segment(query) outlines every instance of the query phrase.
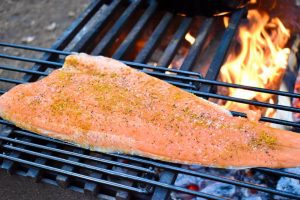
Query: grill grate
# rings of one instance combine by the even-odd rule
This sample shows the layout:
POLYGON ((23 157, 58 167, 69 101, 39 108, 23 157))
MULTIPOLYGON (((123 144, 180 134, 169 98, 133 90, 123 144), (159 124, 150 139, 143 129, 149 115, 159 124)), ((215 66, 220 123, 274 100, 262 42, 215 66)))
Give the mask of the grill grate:
MULTIPOLYGON (((0 137, 2 144, 1 148, 2 168, 14 173, 31 177, 43 182, 49 182, 65 187, 69 187, 79 191, 83 192, 85 188, 92 188, 84 185, 92 182, 102 185, 110 186, 143 195, 148 196, 153 194, 154 187, 158 187, 174 191, 181 192, 201 197, 213 199, 224 199, 220 197, 190 190, 173 185, 173 183, 162 183, 160 175, 161 171, 191 175, 216 181, 235 185, 282 196, 294 198, 300 198, 297 195, 270 188, 223 177, 197 172, 182 168, 177 165, 149 160, 144 158, 125 156, 127 155, 92 153, 95 155, 88 155, 90 152, 83 150, 71 144, 66 143, 25 131, 15 127, 9 122, 1 119, 0 123, 6 126, 0 137), (120 184, 117 178, 126 179, 131 181, 131 186, 120 184), (71 186, 76 178, 81 186, 71 186), (134 172, 134 175, 122 172, 124 170, 134 172), (91 176, 92 172, 96 172, 99 176, 97 177, 91 176), (121 168, 121 172, 112 169, 117 167, 121 168), (18 166, 22 166, 23 172, 20 172, 18 166), (52 174, 52 182, 50 177, 47 173, 52 174), (120 162, 121 159, 126 162, 120 162)), ((199 92, 197 90, 204 79, 197 73, 157 67, 129 62, 125 63, 148 74, 158 77, 199 96, 205 95, 209 96, 213 94, 199 92), (172 72, 172 74, 166 74, 166 72, 172 72)), ((28 62, 38 62, 44 64, 50 65, 55 68, 61 67, 62 63, 51 61, 52 62, 40 60, 0 54, 2 58, 22 60, 28 62)), ((264 173, 270 173, 275 176, 284 176, 300 180, 300 175, 272 169, 260 168, 255 169, 264 173)), ((1 46, 20 48, 69 55, 69 53, 55 50, 2 43, 0 43, 1 46)), ((49 73, 6 66, 0 69, 18 72, 23 72, 37 76, 45 76, 49 73)), ((266 91, 271 92, 279 93, 286 96, 299 98, 298 94, 276 91, 266 91)), ((0 81, 18 84, 27 82, 22 80, 4 79, 0 81)), ((232 86, 231 84, 206 80, 207 83, 223 85, 228 87, 232 86)), ((291 124, 295 123, 282 120, 277 120, 272 123, 291 124)), ((266 92, 264 89, 240 86, 249 90, 259 90, 266 92)), ((299 109, 293 107, 293 111, 299 112, 299 109)), ((286 109, 279 106, 277 109, 286 109)), ((276 119, 266 118, 271 121, 276 119)), ((229 100, 235 101, 234 97, 229 100)), ((240 87, 238 84, 233 87, 240 87)), ((218 99, 223 97, 216 96, 218 99)))
MULTIPOLYGON (((65 56, 69 55, 72 50, 76 52, 83 51, 89 53, 106 55, 120 60, 131 67, 161 79, 201 97, 206 98, 210 97, 293 112, 299 113, 300 109, 282 105, 278 105, 230 97, 213 93, 213 88, 218 86, 239 88, 245 90, 267 93, 294 98, 300 98, 299 94, 226 83, 215 80, 225 58, 232 39, 240 21, 247 10, 242 9, 232 13, 229 28, 225 30, 218 48, 210 65, 210 69, 205 78, 200 74, 191 71, 204 47, 207 38, 217 20, 213 18, 204 19, 202 24, 198 29, 195 43, 190 48, 188 53, 179 70, 167 68, 181 45, 185 34, 193 24, 194 17, 181 17, 178 26, 159 60, 160 67, 145 64, 149 61, 164 38, 167 31, 178 18, 175 14, 159 10, 158 4, 154 1, 126 0, 117 0, 111 1, 95 0, 64 33, 50 49, 5 43, 0 43, 2 47, 27 50, 31 52, 40 52, 44 53, 40 59, 9 55, 0 53, 0 58, 7 60, 19 60, 23 66, 26 62, 35 64, 31 69, 27 69, 13 66, 0 65, 0 69, 17 74, 25 74, 24 78, 16 78, 0 77, 0 84, 10 83, 10 86, 23 83, 36 81, 42 77, 47 76, 51 70, 61 67, 65 56), (142 36, 144 30, 153 18, 160 16, 153 31, 141 49, 131 59, 127 59, 142 36), (127 27, 131 27, 118 47, 114 47, 114 42, 127 27), (130 25, 130 19, 134 17, 136 13, 140 14, 134 25, 130 25), (116 49, 113 53, 109 53, 107 49, 116 49)), ((37 181, 67 188, 80 192, 90 193, 97 196, 103 194, 115 197, 119 199, 169 199, 171 191, 179 192, 210 199, 227 199, 218 195, 199 192, 176 186, 174 182, 178 174, 189 175, 232 185, 242 188, 247 188, 269 194, 271 199, 275 195, 291 198, 300 199, 299 195, 278 190, 273 187, 251 183, 232 178, 228 178, 213 174, 198 172, 173 164, 136 157, 118 154, 97 153, 79 148, 71 144, 38 135, 18 128, 9 122, 0 119, 0 123, 3 127, 0 135, 0 160, 1 168, 6 170, 10 173, 30 177, 37 181)), ((287 177, 300 180, 300 175, 280 170, 261 168, 251 169, 274 178, 287 177)), ((300 128, 300 124, 291 121, 266 117, 262 117, 260 121, 300 128)), ((231 112, 236 116, 246 117, 245 113, 231 112)), ((6 89, 1 88, 0 94, 6 93, 6 89)))

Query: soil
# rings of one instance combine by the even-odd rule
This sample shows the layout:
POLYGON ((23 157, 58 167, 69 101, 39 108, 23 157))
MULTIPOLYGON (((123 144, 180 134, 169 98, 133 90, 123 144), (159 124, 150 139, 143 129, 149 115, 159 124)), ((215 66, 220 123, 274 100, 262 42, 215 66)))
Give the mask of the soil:
MULTIPOLYGON (((92 1, 86 0, 0 0, 0 41, 5 42, 19 44, 24 44, 34 46, 49 48, 64 31, 79 15, 89 4, 92 1)), ((33 52, 14 48, 4 47, 0 47, 0 52, 5 54, 30 58, 41 58, 42 53, 33 52)), ((0 58, 0 65, 17 67, 22 68, 28 68, 32 67, 33 63, 28 63, 0 58)), ((0 77, 19 79, 25 74, 0 70, 0 77)), ((0 90, 6 90, 15 85, 1 82, 0 85, 0 90)))
POLYGON ((15 0, 0 0, 0 22, 1 26, 0 33, 0 40, 5 42, 16 43, 24 43, 37 46, 46 47, 50 47, 51 45, 58 37, 71 23, 88 4, 91 1, 83 0, 15 0))

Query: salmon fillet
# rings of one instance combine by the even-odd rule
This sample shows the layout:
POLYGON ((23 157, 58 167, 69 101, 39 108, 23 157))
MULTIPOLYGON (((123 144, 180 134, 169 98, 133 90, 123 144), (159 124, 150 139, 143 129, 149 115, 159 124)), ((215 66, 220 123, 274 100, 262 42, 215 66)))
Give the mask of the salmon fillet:
POLYGON ((63 68, 54 71, 48 76, 36 82, 18 85, 0 97, 0 114, 3 118, 12 122, 17 126, 33 132, 76 144, 84 148, 101 152, 117 152, 177 163, 192 164, 224 168, 265 167, 279 168, 300 166, 300 135, 287 131, 272 128, 258 122, 252 121, 245 118, 231 116, 230 112, 221 107, 151 76, 133 69, 115 60, 100 56, 91 56, 82 53, 74 55, 67 56, 63 68))

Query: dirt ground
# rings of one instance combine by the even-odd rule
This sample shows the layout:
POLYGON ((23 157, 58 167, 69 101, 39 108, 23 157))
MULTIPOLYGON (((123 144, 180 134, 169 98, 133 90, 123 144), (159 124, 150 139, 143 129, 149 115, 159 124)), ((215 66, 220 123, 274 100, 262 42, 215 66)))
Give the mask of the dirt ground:
MULTIPOLYGON (((29 45, 49 48, 64 31, 79 15, 89 4, 91 0, 0 0, 0 41, 4 42, 29 45)), ((21 56, 31 58, 40 58, 43 53, 40 53, 5 47, 0 47, 0 53, 17 56, 21 56)), ((13 66, 23 68, 28 68, 32 67, 32 63, 28 63, 0 58, 0 65, 9 66, 13 66)), ((0 70, 0 77, 16 79, 20 79, 24 74, 21 73, 11 72, 4 70, 0 70)), ((6 90, 15 85, 2 82, 0 84, 0 90, 6 90)))
POLYGON ((57 38, 71 23, 90 2, 87 0, 0 0, 0 22, 1 26, 0 33, 0 40, 5 42, 16 43, 22 43, 44 47, 50 47, 51 45, 57 38))
MULTIPOLYGON (((0 41, 4 42, 29 45, 49 48, 64 31, 76 18, 90 2, 89 0, 0 0, 0 41)), ((41 54, 34 52, 20 50, 13 48, 3 47, 5 48, 0 47, 0 53, 12 55, 39 58, 41 54)), ((22 62, 18 62, 0 58, 0 64, 27 68, 31 66, 31 64, 22 62)), ((0 72, 1 76, 8 76, 8 74, 4 74, 0 72)))

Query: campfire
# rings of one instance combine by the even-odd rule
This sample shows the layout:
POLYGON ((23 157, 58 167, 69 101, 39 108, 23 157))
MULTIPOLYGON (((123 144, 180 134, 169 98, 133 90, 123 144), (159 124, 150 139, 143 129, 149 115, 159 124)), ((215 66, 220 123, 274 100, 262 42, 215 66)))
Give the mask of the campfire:
MULTIPOLYGON (((234 49, 229 55, 226 62, 222 67, 220 76, 221 80, 225 82, 262 88, 274 90, 278 90, 287 65, 288 57, 290 52, 290 48, 284 48, 290 36, 290 32, 285 27, 279 18, 271 18, 264 12, 260 12, 256 10, 249 10, 247 18, 249 22, 240 26, 238 34, 238 48, 234 49)), ((270 103, 273 104, 277 102, 276 96, 271 94, 261 93, 233 88, 229 88, 227 92, 229 96, 270 103)), ((227 101, 224 106, 230 110, 244 112, 251 110, 255 111, 265 116, 271 117, 275 115, 275 110, 271 108, 264 108, 233 102, 227 101)), ((228 24, 225 20, 225 25, 228 24)))

